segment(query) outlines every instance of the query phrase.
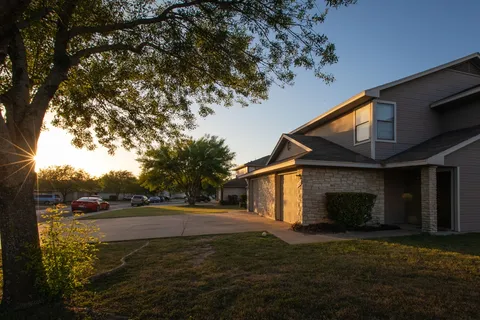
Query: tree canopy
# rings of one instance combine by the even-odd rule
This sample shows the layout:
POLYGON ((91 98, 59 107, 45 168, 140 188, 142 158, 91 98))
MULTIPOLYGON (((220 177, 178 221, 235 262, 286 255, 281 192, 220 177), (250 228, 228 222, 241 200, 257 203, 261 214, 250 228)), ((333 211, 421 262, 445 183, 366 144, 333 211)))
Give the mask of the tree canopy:
POLYGON ((198 196, 200 191, 204 187, 208 185, 218 186, 229 176, 235 154, 231 152, 224 139, 208 135, 196 140, 192 139, 180 140, 170 144, 166 144, 157 149, 151 149, 145 152, 139 160, 142 166, 142 172, 141 177, 143 185, 153 190, 160 189, 166 189, 174 191, 181 191, 185 193, 189 199, 190 204, 195 204, 195 196, 198 196))
POLYGON ((328 82, 333 81, 333 75, 322 72, 323 66, 337 62, 335 48, 325 35, 318 32, 317 25, 323 22, 329 8, 350 4, 353 0, 327 0, 322 8, 313 0, 300 1, 272 0, 233 0, 153 1, 145 0, 123 1, 80 0, 46 1, 32 1, 12 37, 9 58, 0 72, 0 98, 8 121, 15 101, 14 92, 20 77, 15 71, 20 68, 26 68, 21 74, 29 84, 26 99, 33 105, 39 104, 56 115, 53 124, 74 134, 74 145, 93 149, 96 141, 113 151, 119 143, 128 148, 178 134, 195 126, 195 113, 204 116, 214 113, 213 105, 231 106, 236 103, 244 105, 266 99, 269 86, 274 82, 281 84, 293 84, 295 67, 311 68, 316 76, 328 82))
POLYGON ((136 177, 130 172, 126 170, 121 170, 117 171, 111 171, 103 175, 98 179, 103 190, 103 191, 114 192, 117 197, 122 193, 133 193, 140 188, 139 187, 136 177))
POLYGON ((69 165, 65 165, 61 166, 51 166, 47 168, 38 170, 38 179, 39 183, 38 188, 42 191, 59 191, 62 195, 62 201, 65 201, 67 195, 76 191, 90 191, 86 189, 91 188, 92 182, 94 179, 82 169, 77 169, 69 165))

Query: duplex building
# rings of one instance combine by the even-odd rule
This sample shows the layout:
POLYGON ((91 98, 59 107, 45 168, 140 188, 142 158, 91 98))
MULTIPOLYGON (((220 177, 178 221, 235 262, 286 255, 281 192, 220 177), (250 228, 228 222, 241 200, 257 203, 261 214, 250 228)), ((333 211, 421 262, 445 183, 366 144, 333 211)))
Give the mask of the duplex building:
POLYGON ((363 91, 292 131, 282 135, 271 153, 261 165, 253 170, 239 168, 239 178, 246 179, 249 200, 248 209, 266 217, 293 223, 312 224, 326 218, 325 193, 339 191, 363 191, 376 194, 377 198, 373 211, 373 222, 393 224, 413 224, 427 232, 435 232, 439 230, 470 231, 480 231, 480 54, 475 53, 468 56, 404 78, 363 91))

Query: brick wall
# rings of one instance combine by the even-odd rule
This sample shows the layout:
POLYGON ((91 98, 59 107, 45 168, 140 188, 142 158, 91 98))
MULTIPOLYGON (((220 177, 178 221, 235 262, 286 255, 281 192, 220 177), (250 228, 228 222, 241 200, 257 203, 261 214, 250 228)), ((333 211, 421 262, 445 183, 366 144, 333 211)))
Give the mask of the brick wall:
POLYGON ((252 204, 250 208, 254 212, 266 217, 273 219, 275 219, 275 173, 270 175, 264 176, 254 179, 250 180, 248 184, 249 188, 253 188, 251 196, 252 196, 252 204))
POLYGON ((382 170, 366 169, 338 168, 310 168, 306 167, 301 170, 302 178, 302 186, 303 200, 302 207, 303 215, 302 224, 309 224, 318 222, 327 217, 325 192, 366 192, 376 194, 377 198, 372 213, 373 217, 372 222, 377 223, 384 223, 384 179, 382 170))

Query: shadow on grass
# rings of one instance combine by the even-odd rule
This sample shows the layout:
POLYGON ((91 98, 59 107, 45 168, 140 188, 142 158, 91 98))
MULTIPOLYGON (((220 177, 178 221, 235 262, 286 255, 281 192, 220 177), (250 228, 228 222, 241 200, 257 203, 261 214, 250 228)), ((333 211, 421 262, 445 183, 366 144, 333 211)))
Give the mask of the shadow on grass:
POLYGON ((420 248, 431 249, 435 249, 443 251, 478 256, 480 256, 480 233, 471 233, 467 234, 461 234, 444 236, 440 235, 430 235, 426 234, 401 237, 370 239, 368 240, 375 241, 386 242, 420 248))
MULTIPOLYGON (((344 241, 295 246, 289 245, 271 235, 263 236, 258 232, 250 233, 151 240, 150 245, 128 258, 126 267, 118 272, 88 286, 82 297, 76 297, 77 305, 89 307, 97 312, 114 313, 142 319, 387 319, 428 319, 477 319, 478 287, 475 280, 478 276, 478 258, 471 255, 463 255, 453 258, 451 253, 441 254, 434 251, 424 252, 415 248, 445 249, 447 238, 418 236, 398 238, 344 241)), ((463 240, 468 244, 449 247, 456 253, 463 247, 463 252, 472 254, 478 251, 464 249, 474 247, 480 237, 473 235, 473 239, 448 240, 452 242, 463 240)), ((125 243, 116 243, 105 249, 119 252, 125 243)))
POLYGON ((82 312, 77 312, 67 307, 64 303, 60 302, 54 303, 48 303, 33 307, 25 309, 19 310, 11 310, 5 307, 4 306, 0 307, 0 319, 5 320, 14 320, 33 319, 44 320, 55 319, 84 319, 87 315, 82 312))

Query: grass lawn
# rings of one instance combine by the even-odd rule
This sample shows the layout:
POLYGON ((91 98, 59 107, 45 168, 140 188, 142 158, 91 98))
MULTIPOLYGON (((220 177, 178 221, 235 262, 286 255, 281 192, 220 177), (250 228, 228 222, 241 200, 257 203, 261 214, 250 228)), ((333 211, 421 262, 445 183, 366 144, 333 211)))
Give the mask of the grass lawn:
POLYGON ((118 218, 129 217, 152 216, 177 215, 184 214, 198 214, 221 213, 225 213, 234 210, 245 210, 235 206, 202 205, 191 206, 187 205, 175 206, 159 206, 149 205, 151 206, 138 207, 134 207, 126 209, 112 211, 108 211, 92 216, 85 216, 80 219, 101 219, 118 218))
MULTIPOLYGON (((68 303, 77 313, 87 307, 93 319, 104 319, 105 315, 112 314, 130 319, 477 319, 480 296, 480 234, 448 236, 417 236, 371 240, 347 241, 291 246, 270 235, 263 237, 258 232, 228 235, 176 238, 152 240, 148 246, 131 256, 125 269, 93 283, 68 303)), ((106 270, 115 265, 123 254, 143 245, 146 241, 131 241, 102 245, 97 266, 98 270, 106 270)))

